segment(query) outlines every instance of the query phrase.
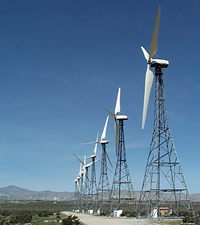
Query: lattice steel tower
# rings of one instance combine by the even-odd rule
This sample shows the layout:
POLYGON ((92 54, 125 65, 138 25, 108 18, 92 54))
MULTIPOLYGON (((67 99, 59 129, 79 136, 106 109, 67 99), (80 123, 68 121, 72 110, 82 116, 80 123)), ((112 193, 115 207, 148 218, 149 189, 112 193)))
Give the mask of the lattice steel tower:
POLYGON ((79 211, 84 211, 84 212, 88 210, 88 204, 90 193, 90 187, 89 172, 89 168, 92 164, 92 162, 91 162, 87 164, 86 162, 87 158, 85 154, 83 162, 79 157, 78 157, 74 154, 73 154, 76 159, 81 163, 80 166, 80 170, 79 175, 75 180, 75 196, 77 200, 77 204, 75 205, 78 205, 79 211), (78 183, 81 182, 80 184, 78 183), (82 169, 83 167, 83 171, 82 169))
POLYGON ((90 186, 90 190, 91 200, 95 200, 97 192, 97 187, 96 176, 95 161, 95 157, 92 157, 92 163, 93 163, 91 167, 91 177, 90 186))
POLYGON ((180 211, 186 211, 193 215, 193 209, 191 203, 188 199, 188 191, 185 180, 183 175, 169 128, 164 90, 163 77, 162 69, 168 67, 169 62, 166 60, 156 59, 152 59, 152 56, 157 52, 157 41, 160 13, 160 7, 157 16, 157 17, 149 55, 143 47, 142 48, 144 54, 147 61, 147 68, 145 84, 144 106, 143 111, 143 122, 142 127, 144 128, 149 97, 154 75, 150 68, 155 68, 155 95, 154 120, 153 133, 146 167, 144 177, 138 208, 138 216, 144 215, 150 218, 160 218, 163 214, 163 209, 168 210, 168 215, 180 216, 180 211))
POLYGON ((155 97, 154 120, 154 127, 150 149, 148 157, 147 162, 139 205, 138 212, 145 212, 147 216, 155 218, 161 216, 161 212, 160 208, 164 206, 168 208, 174 215, 179 216, 181 211, 187 211, 193 214, 193 211, 191 203, 188 199, 188 191, 182 171, 180 165, 172 138, 170 132, 168 122, 166 106, 165 101, 162 69, 162 65, 156 64, 153 67, 155 66, 155 75, 156 79, 155 84, 155 97))
POLYGON ((84 212, 84 190, 83 179, 84 171, 82 170, 81 169, 79 175, 80 173, 80 185, 79 183, 80 187, 79 194, 79 199, 78 197, 79 201, 78 204, 79 212, 84 212))
POLYGON ((126 158, 125 140, 124 135, 124 120, 126 120, 129 118, 125 115, 119 115, 120 109, 120 89, 119 87, 117 100, 116 102, 115 113, 113 113, 107 110, 114 118, 115 120, 115 126, 116 148, 116 153, 117 159, 114 176, 111 190, 110 195, 110 210, 112 214, 113 210, 123 209, 123 208, 122 204, 126 202, 133 207, 134 206, 129 203, 133 203, 133 188, 126 158))
POLYGON ((96 203, 97 194, 97 190, 96 173, 96 166, 97 150, 98 134, 97 134, 94 150, 94 155, 93 153, 90 157, 92 162, 91 169, 91 174, 90 187, 90 191, 88 201, 89 206, 88 204, 88 206, 90 210, 93 210, 93 214, 95 209, 96 203))
POLYGON ((74 179, 75 190, 74 195, 74 199, 73 210, 74 212, 78 210, 78 204, 79 190, 79 179, 77 176, 75 180, 74 179))
POLYGON ((84 208, 86 212, 88 209, 88 204, 90 193, 90 184, 89 175, 89 171, 88 171, 90 166, 91 166, 92 163, 88 163, 90 164, 85 165, 85 172, 84 187, 85 202, 85 206, 84 208))
POLYGON ((101 171, 98 186, 98 192, 96 204, 96 209, 99 214, 108 210, 108 199, 110 190, 109 185, 108 173, 107 160, 108 159, 112 167, 112 164, 106 150, 106 145, 109 143, 106 139, 105 141, 107 127, 109 116, 107 116, 104 128, 102 133, 101 140, 97 143, 100 143, 102 147, 101 166, 101 171))

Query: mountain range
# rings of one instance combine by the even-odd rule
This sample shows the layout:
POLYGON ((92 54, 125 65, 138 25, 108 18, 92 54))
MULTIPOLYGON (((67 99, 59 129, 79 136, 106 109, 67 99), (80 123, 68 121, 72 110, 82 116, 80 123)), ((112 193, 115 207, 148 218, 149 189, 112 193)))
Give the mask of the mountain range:
MULTIPOLYGON (((54 201, 69 201, 74 199, 74 192, 64 192, 44 191, 34 191, 23 188, 18 187, 14 186, 10 186, 6 187, 0 188, 0 200, 35 200, 54 201)), ((200 202, 200 193, 196 193, 198 194, 189 194, 189 198, 193 201, 196 202, 200 202)), ((140 193, 139 191, 135 191, 136 200, 137 199, 139 199, 140 193)))
POLYGON ((74 193, 72 192, 62 192, 44 191, 34 191, 23 188, 18 187, 14 186, 10 186, 6 187, 0 188, 0 200, 37 200, 56 201, 68 201, 73 199, 74 197, 74 193))

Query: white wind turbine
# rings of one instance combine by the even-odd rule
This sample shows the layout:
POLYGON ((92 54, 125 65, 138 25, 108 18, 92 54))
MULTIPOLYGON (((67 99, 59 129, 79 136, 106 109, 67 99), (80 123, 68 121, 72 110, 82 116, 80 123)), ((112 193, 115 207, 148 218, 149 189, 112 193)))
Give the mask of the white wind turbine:
MULTIPOLYGON (((110 164, 112 167, 112 163, 106 150, 106 146, 105 148, 106 144, 110 143, 107 141, 109 140, 106 140, 107 125, 108 125, 109 116, 107 116, 103 131, 101 137, 100 141, 96 142, 99 143, 102 145, 102 152, 104 152, 106 157, 105 159, 108 158, 110 164)), ((101 163, 103 162, 101 158, 101 163)))
POLYGON ((85 154, 83 162, 79 157, 78 157, 74 154, 73 155, 81 164, 83 168, 83 173, 82 171, 83 175, 83 184, 85 184, 85 180, 88 179, 89 179, 88 176, 88 170, 89 168, 92 164, 92 162, 91 162, 87 164, 86 163, 87 158, 85 154))
POLYGON ((80 167, 78 175, 74 181, 75 183, 75 203, 74 210, 78 210, 79 211, 81 210, 81 206, 83 194, 83 178, 84 170, 82 169, 82 165, 80 162, 80 167))
POLYGON ((148 218, 158 218, 162 217, 160 207, 170 207, 174 215, 180 216, 180 210, 182 207, 194 216, 192 204, 188 199, 188 191, 184 177, 180 165, 172 137, 169 128, 164 87, 163 73, 162 69, 168 67, 169 63, 167 60, 159 59, 153 59, 152 57, 157 53, 158 45, 158 34, 160 18, 160 13, 161 9, 159 8, 157 13, 155 26, 149 51, 149 55, 143 47, 141 47, 144 55, 147 61, 147 67, 145 81, 144 100, 142 122, 142 128, 144 129, 148 105, 149 99, 154 77, 155 75, 155 96, 154 115, 153 132, 148 156, 146 166, 138 207, 138 217, 144 212, 148 218), (155 70, 154 74, 152 71, 153 67, 155 70), (168 202, 174 202, 174 205, 170 203, 168 202))
POLYGON ((91 162, 87 164, 86 161, 87 158, 85 154, 83 162, 79 157, 78 157, 74 154, 73 154, 76 159, 80 162, 83 167, 83 186, 84 194, 86 195, 86 199, 87 198, 90 192, 89 187, 90 189, 89 184, 90 186, 89 175, 89 171, 88 171, 90 166, 94 163, 92 162, 91 162))
POLYGON ((82 166, 80 163, 79 176, 78 174, 80 185, 79 183, 80 187, 80 195, 82 195, 83 191, 83 176, 84 172, 82 168, 82 166))
POLYGON ((120 104, 121 92, 121 88, 118 88, 117 101, 116 99, 115 111, 114 113, 108 110, 109 109, 104 109, 114 118, 115 126, 115 143, 116 151, 116 155, 118 155, 118 145, 119 131, 119 127, 117 121, 120 120, 128 120, 128 117, 125 115, 121 115, 119 114, 121 110, 120 104))
POLYGON ((109 117, 110 116, 107 116, 103 131, 101 137, 100 141, 97 143, 100 143, 102 147, 101 165, 101 171, 98 186, 98 196, 97 207, 99 211, 98 214, 102 210, 102 206, 103 206, 105 201, 108 200, 108 194, 110 190, 109 186, 109 182, 107 170, 108 169, 107 164, 107 158, 109 162, 112 167, 112 165, 111 161, 106 150, 106 145, 109 143, 107 139, 106 141, 106 134, 109 117))
POLYGON ((91 170, 91 174, 90 189, 90 194, 92 203, 90 207, 92 213, 93 212, 94 212, 95 203, 96 199, 97 191, 96 174, 96 157, 100 162, 100 160, 97 156, 97 148, 98 136, 98 132, 97 135, 94 148, 94 153, 88 157, 91 158, 92 162, 91 170))
POLYGON ((153 59, 152 57, 157 53, 158 43, 158 35, 160 19, 160 6, 157 13, 156 21, 153 34, 151 43, 149 51, 149 55, 147 52, 144 48, 145 47, 141 47, 142 50, 146 60, 147 60, 147 68, 145 78, 145 82, 144 99, 143 110, 142 125, 142 129, 144 129, 146 118, 147 111, 149 99, 150 94, 153 82, 154 76, 154 74, 151 69, 152 65, 156 64, 160 64, 163 67, 168 67, 169 62, 167 60, 157 59, 153 59))
POLYGON ((115 108, 115 113, 112 112, 106 109, 107 112, 114 118, 115 124, 115 138, 116 152, 117 160, 116 164, 114 177, 113 179, 112 188, 110 194, 110 200, 111 204, 110 206, 110 210, 112 213, 114 209, 119 209, 121 204, 123 198, 124 199, 129 200, 129 203, 132 203, 133 199, 132 194, 133 196, 133 188, 126 158, 125 140, 124 133, 124 120, 128 120, 128 116, 126 115, 121 115, 119 114, 121 110, 120 105, 120 100, 121 90, 119 87, 118 91, 116 103, 115 108))

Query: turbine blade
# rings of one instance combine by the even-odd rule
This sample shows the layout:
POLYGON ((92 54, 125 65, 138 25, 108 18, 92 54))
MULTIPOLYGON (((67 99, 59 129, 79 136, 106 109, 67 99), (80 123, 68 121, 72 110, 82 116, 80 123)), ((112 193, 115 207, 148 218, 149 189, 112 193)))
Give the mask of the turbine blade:
POLYGON ((106 150, 107 149, 103 149, 105 150, 106 157, 107 157, 109 162, 111 166, 112 167, 113 167, 112 163, 108 154, 106 150))
POLYGON ((80 145, 95 144, 97 142, 87 142, 85 143, 81 143, 80 145))
POLYGON ((73 155, 83 166, 84 164, 84 162, 78 158, 74 153, 73 155))
POLYGON ((83 186, 85 184, 85 180, 86 170, 84 168, 83 175, 83 186))
POLYGON ((120 112, 120 98, 121 92, 121 88, 119 88, 118 90, 117 101, 116 99, 115 113, 116 114, 120 112))
POLYGON ((147 111, 149 99, 150 94, 152 86, 154 75, 152 71, 150 70, 150 66, 148 63, 147 68, 145 80, 145 86, 144 97, 143 112, 142 125, 142 129, 144 129, 145 122, 146 118, 147 111))
POLYGON ((82 164, 81 162, 80 164, 79 175, 80 177, 80 175, 82 168, 81 170, 82 164))
POLYGON ((115 120, 115 141, 116 151, 116 155, 118 155, 118 136, 119 130, 118 125, 116 119, 115 120))
POLYGON ((117 115, 113 113, 107 109, 105 109, 114 119, 116 116, 117 115))
POLYGON ((159 30, 160 14, 161 9, 159 6, 157 14, 156 19, 154 30, 151 43, 149 53, 149 57, 148 61, 150 62, 152 57, 154 56, 157 51, 158 45, 158 34, 159 30))
POLYGON ((149 54, 148 53, 142 45, 141 48, 143 52, 144 56, 147 61, 149 60, 149 54))
POLYGON ((101 141, 106 138, 107 125, 108 123, 109 116, 107 116, 106 120, 102 134, 101 139, 101 141))
POLYGON ((98 132, 97 135, 94 149, 94 155, 96 155, 97 149, 98 137, 98 132))
POLYGON ((87 158, 85 154, 84 159, 84 167, 86 164, 86 160, 87 158))

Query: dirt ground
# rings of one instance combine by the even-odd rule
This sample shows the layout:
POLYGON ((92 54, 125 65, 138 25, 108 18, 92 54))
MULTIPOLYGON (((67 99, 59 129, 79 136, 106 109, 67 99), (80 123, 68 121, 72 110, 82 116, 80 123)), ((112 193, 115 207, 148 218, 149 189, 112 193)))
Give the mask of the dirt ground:
POLYGON ((154 221, 146 219, 127 218, 125 217, 118 218, 114 217, 108 217, 91 215, 87 214, 77 213, 67 212, 63 212, 63 214, 68 215, 72 214, 77 216, 79 217, 81 222, 82 222, 86 225, 156 225, 160 224, 167 225, 177 225, 181 224, 182 221, 180 220, 170 220, 154 221))

